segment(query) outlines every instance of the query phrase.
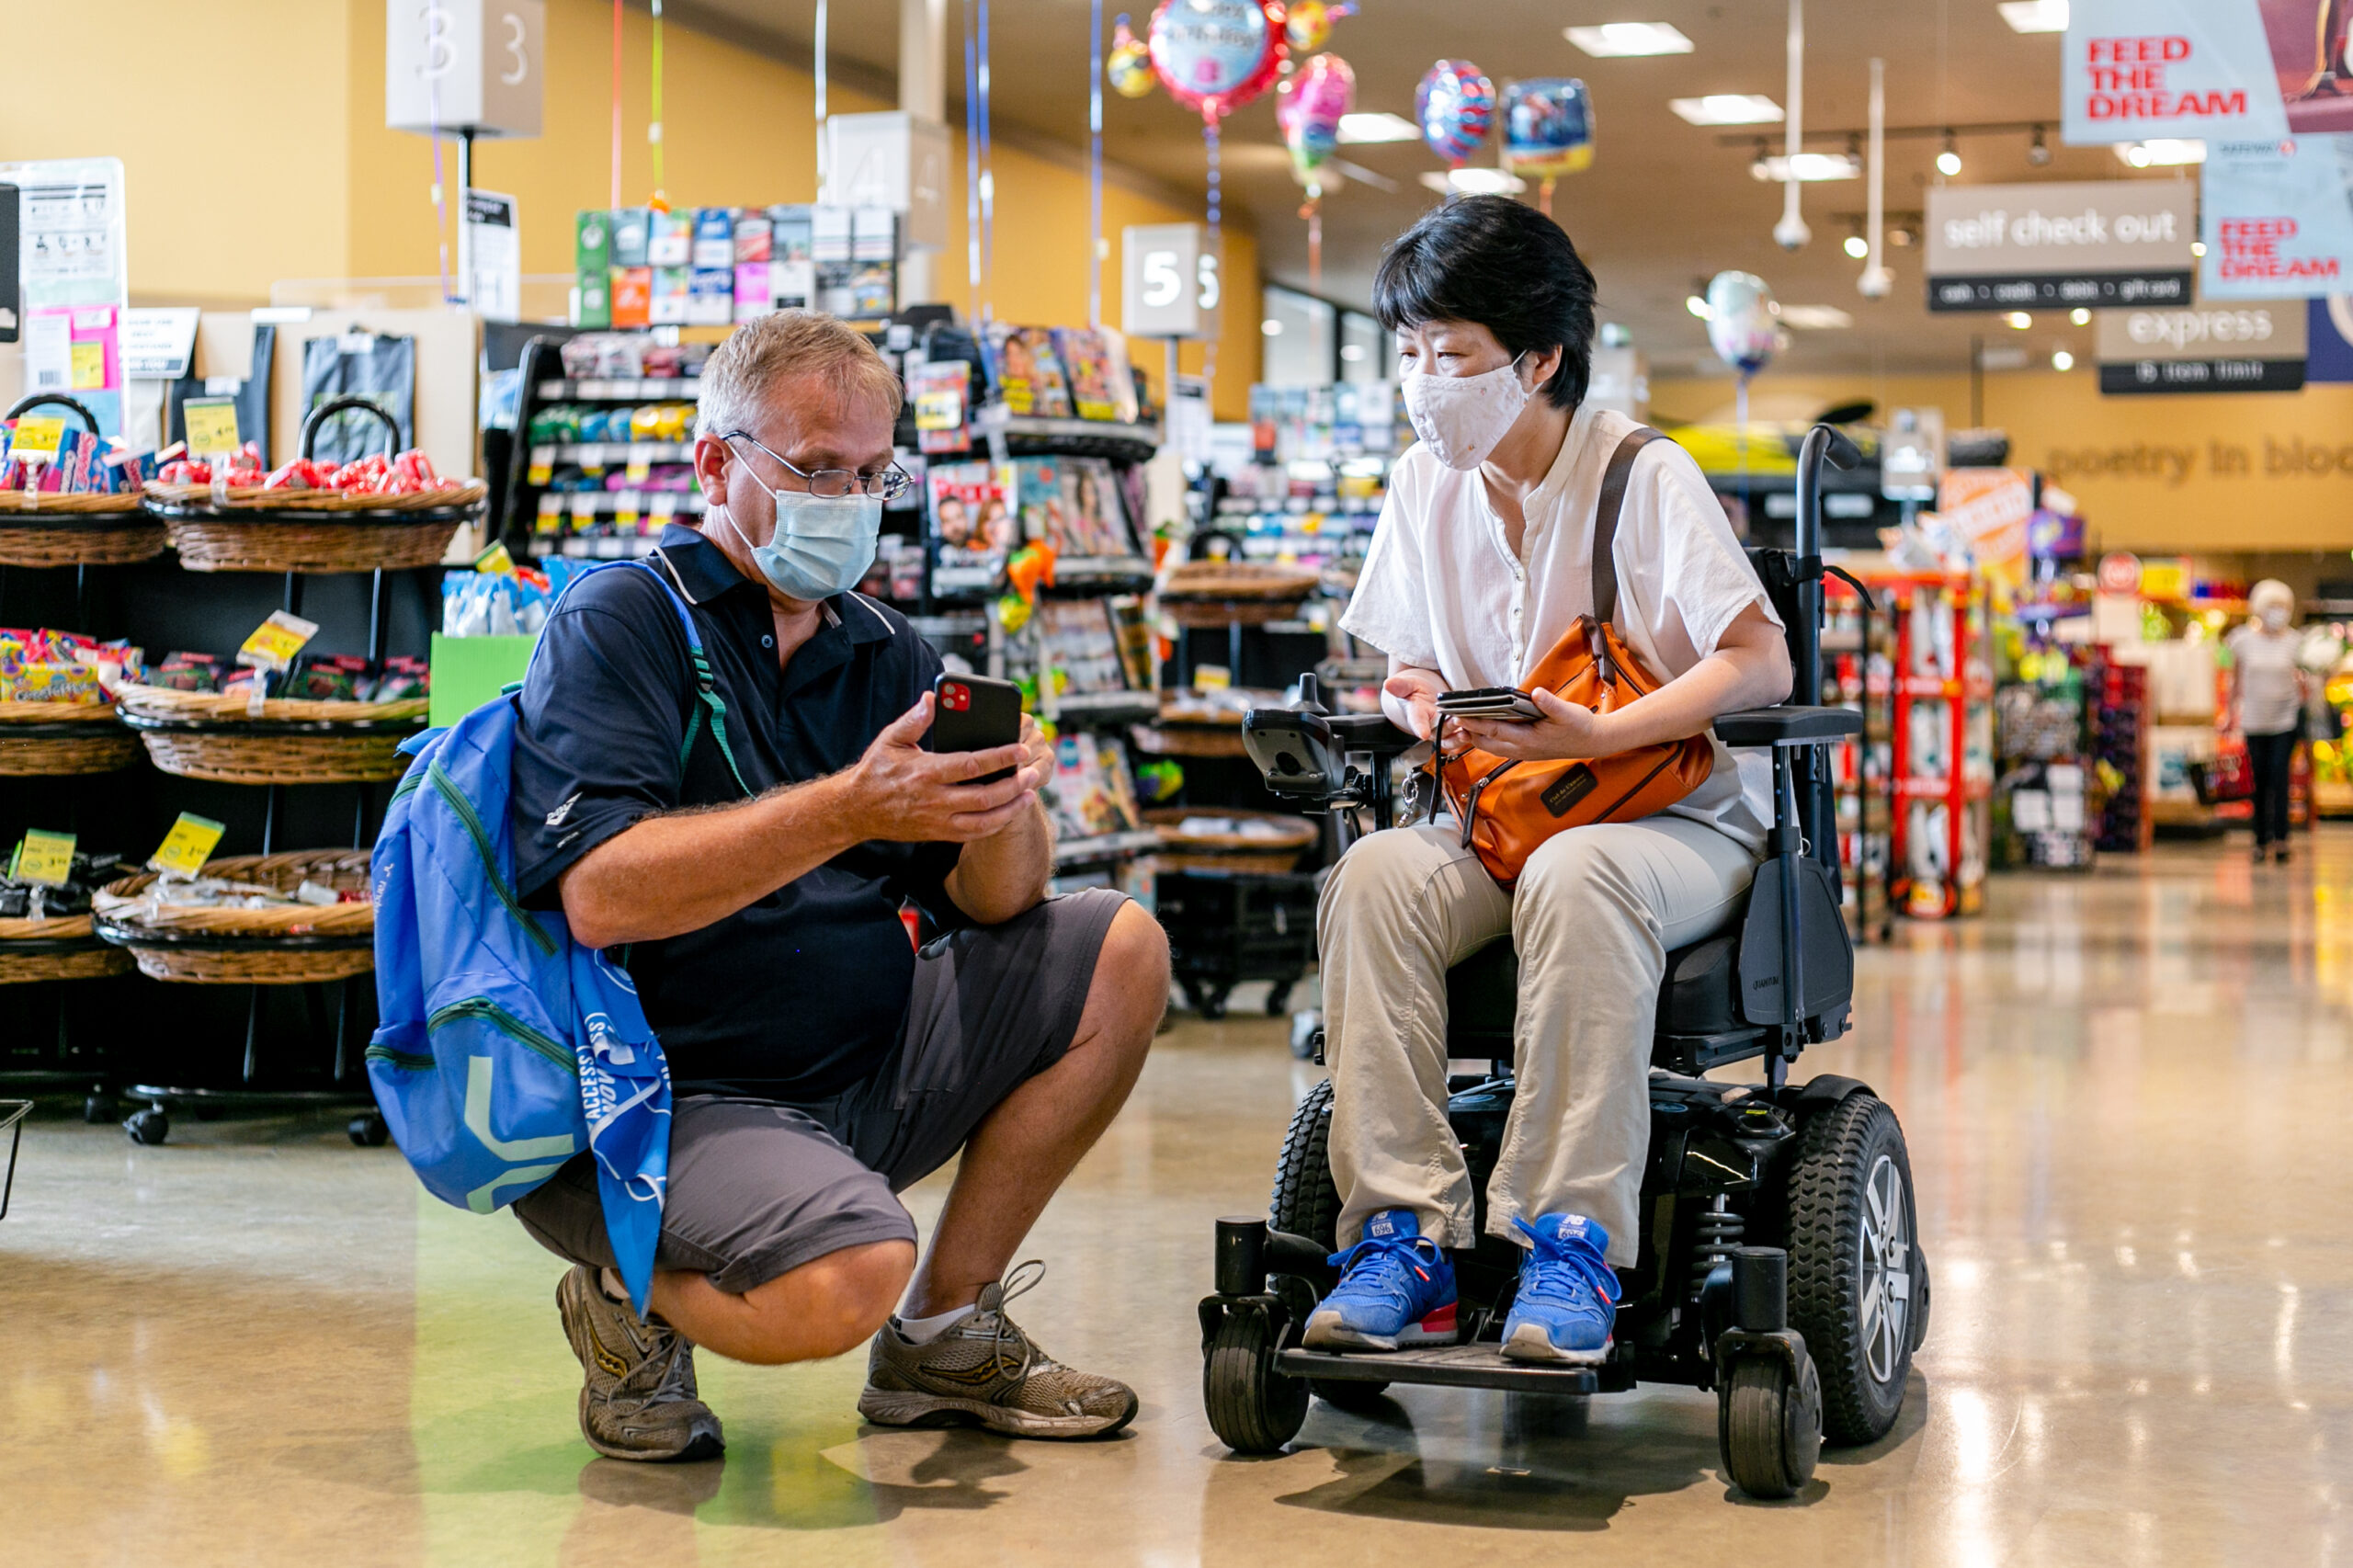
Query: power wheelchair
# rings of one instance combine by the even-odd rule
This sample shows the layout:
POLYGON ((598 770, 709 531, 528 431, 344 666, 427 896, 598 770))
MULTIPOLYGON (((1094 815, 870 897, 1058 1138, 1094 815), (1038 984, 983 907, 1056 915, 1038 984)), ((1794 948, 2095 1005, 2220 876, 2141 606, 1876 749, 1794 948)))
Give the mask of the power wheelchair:
MULTIPOLYGON (((1859 713, 1793 703, 1721 716, 1713 731, 1728 746, 1771 748, 1776 820, 1744 913, 1724 932, 1668 954, 1657 1006, 1638 1262, 1622 1275, 1612 1356, 1597 1368, 1506 1362, 1497 1352, 1521 1253, 1485 1233, 1485 1194, 1511 1102, 1517 960, 1509 940, 1495 942, 1448 974, 1449 1057, 1490 1062, 1490 1071, 1453 1078, 1448 1117, 1466 1153, 1478 1204, 1479 1244, 1456 1256, 1462 1340, 1452 1346, 1333 1354, 1301 1347, 1304 1321, 1331 1285, 1340 1200, 1325 1158, 1333 1085, 1319 1083, 1296 1110, 1278 1164, 1269 1215, 1217 1221, 1214 1293, 1200 1301, 1206 1414, 1218 1437, 1237 1452, 1275 1452, 1298 1434, 1312 1395, 1361 1412, 1396 1382, 1573 1395, 1627 1391, 1638 1381, 1682 1383, 1718 1392, 1721 1460, 1732 1483, 1752 1496, 1787 1498, 1808 1483, 1823 1442, 1866 1444, 1893 1426, 1929 1313, 1928 1267, 1918 1247, 1909 1161, 1896 1115, 1861 1082, 1826 1074, 1793 1085, 1787 1074, 1805 1045, 1841 1037, 1849 1026, 1854 953, 1841 912, 1835 809, 1821 744, 1861 730, 1859 713), (1733 1085, 1700 1075, 1747 1060, 1762 1062, 1763 1083, 1733 1085)), ((1379 715, 1331 715, 1307 685, 1299 708, 1249 712, 1245 742, 1271 790, 1313 812, 1336 813, 1345 846, 1369 810, 1374 829, 1392 824, 1392 762, 1415 742, 1379 715)), ((1824 565, 1819 555, 1821 462, 1851 468, 1860 454, 1840 432, 1817 425, 1800 449, 1796 552, 1749 551, 1789 632, 1796 696, 1819 693, 1824 565)))

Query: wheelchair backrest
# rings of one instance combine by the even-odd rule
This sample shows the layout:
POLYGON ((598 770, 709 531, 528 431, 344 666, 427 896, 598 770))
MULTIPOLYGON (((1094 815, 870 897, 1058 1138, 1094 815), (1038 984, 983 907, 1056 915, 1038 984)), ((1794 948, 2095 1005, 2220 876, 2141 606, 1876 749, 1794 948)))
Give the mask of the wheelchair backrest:
MULTIPOLYGON (((1796 686, 1802 687, 1807 671, 1820 671, 1821 620, 1818 608, 1813 615, 1805 611, 1799 557, 1790 551, 1751 546, 1745 551, 1783 625, 1796 686)), ((1815 857, 1831 869, 1835 886, 1840 880, 1839 846, 1836 827, 1836 803, 1827 768, 1817 773, 1807 762, 1797 791, 1802 829, 1815 857)), ((1793 688, 1789 701, 1807 706, 1823 700, 1821 693, 1793 688)))

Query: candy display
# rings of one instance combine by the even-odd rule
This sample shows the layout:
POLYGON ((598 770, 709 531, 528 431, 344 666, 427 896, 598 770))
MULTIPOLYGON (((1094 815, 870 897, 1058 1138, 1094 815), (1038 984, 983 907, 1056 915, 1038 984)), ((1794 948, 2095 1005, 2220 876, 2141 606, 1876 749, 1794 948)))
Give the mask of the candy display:
POLYGON ((530 443, 631 443, 660 442, 683 443, 690 439, 696 405, 688 402, 663 402, 609 406, 570 403, 552 403, 535 412, 527 433, 530 443))
POLYGON ((40 920, 88 914, 93 893, 126 872, 120 854, 93 853, 75 849, 71 856, 71 869, 62 884, 17 876, 23 849, 20 842, 9 855, 6 874, 0 874, 0 920, 40 920))
POLYGON ((0 701, 71 703, 94 701, 123 682, 140 680, 143 666, 142 650, 123 640, 102 642, 81 634, 47 629, 0 629, 0 701))
POLYGON ((139 684, 170 690, 196 693, 250 693, 258 680, 265 697, 325 700, 396 701, 426 696, 430 686, 426 661, 407 655, 390 656, 378 665, 360 656, 305 653, 295 657, 290 669, 282 673, 239 665, 233 657, 177 650, 168 653, 139 684))
POLYGON ((155 476, 156 454, 134 452, 122 442, 85 431, 62 428, 62 421, 46 421, 29 415, 0 423, 0 490, 34 490, 45 494, 136 494, 145 479, 155 476), (19 426, 24 427, 25 440, 18 442, 19 426))

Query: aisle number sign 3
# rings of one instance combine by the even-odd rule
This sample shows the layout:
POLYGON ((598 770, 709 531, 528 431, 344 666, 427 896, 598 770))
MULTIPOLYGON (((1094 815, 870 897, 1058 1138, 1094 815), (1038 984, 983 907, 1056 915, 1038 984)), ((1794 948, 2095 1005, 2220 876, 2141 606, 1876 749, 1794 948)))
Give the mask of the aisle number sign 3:
POLYGON ((419 132, 469 131, 482 136, 536 137, 541 133, 545 0, 390 0, 386 6, 386 125, 392 129, 419 132))
POLYGON ((1122 331, 1131 337, 1199 338, 1214 335, 1222 290, 1217 256, 1209 249, 1206 226, 1198 223, 1129 226, 1122 230, 1122 331))

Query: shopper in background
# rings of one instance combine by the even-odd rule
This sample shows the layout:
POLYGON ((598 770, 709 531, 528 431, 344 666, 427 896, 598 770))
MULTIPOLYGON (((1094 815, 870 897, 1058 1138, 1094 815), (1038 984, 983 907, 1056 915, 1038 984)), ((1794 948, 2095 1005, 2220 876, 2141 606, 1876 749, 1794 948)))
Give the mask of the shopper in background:
MULTIPOLYGON (((1618 1283, 1610 1268, 1633 1263, 1649 1126, 1648 1061, 1665 951, 1713 933, 1741 906, 1772 818, 1768 764, 1714 744, 1712 776, 1677 804, 1642 821, 1577 825, 1544 841, 1510 891, 1493 880, 1452 822, 1373 833, 1355 844, 1328 879, 1318 917, 1328 1046, 1336 1095, 1329 1148, 1340 1195, 1344 1278, 1308 1321, 1308 1345, 1381 1348, 1454 1337, 1454 1276, 1444 1250, 1475 1245, 1472 1178, 1447 1119, 1446 970, 1494 940, 1513 940, 1519 959, 1515 1103, 1489 1190, 1488 1230, 1526 1248, 1503 1354, 1538 1360, 1599 1361, 1608 1354, 1618 1283)), ((1592 542, 1604 470, 1635 422, 1586 404, 1596 281, 1563 231, 1533 209, 1500 197, 1450 200, 1400 237, 1379 267, 1374 303, 1401 354, 1401 393, 1419 440, 1395 463, 1381 519, 1342 626, 1390 655, 1384 707, 1401 727, 1512 758, 1586 758, 1704 733, 1716 715, 1786 699, 1792 676, 1780 622, 1695 461, 1669 440, 1644 446, 1630 470, 1612 555, 1619 585, 1618 629, 1663 686, 1605 715, 1535 691, 1543 719, 1525 724, 1453 720, 1438 737, 1434 703, 1448 689, 1517 686, 1593 606, 1592 542)))
POLYGON ((2224 640, 2232 658, 2230 729, 2244 735, 2253 773, 2254 862, 2260 864, 2268 856, 2284 864, 2290 858, 2288 840, 2290 781, 2294 750, 2299 740, 2308 678, 2296 661, 2301 638, 2290 626, 2294 606, 2293 591, 2277 579, 2264 579, 2249 591, 2250 618, 2224 640))
POLYGON ((692 607, 719 711, 705 699, 672 598, 643 571, 595 574, 551 617, 524 692, 515 765, 518 894, 528 906, 563 909, 574 938, 625 953, 676 1084, 667 1193, 648 1317, 637 1317, 614 1275, 593 1165, 583 1154, 513 1207, 530 1234, 574 1264, 556 1291, 561 1318, 585 1376, 579 1419, 591 1447, 616 1459, 687 1460, 720 1452, 721 1424, 697 1395, 692 1346, 767 1365, 835 1357, 872 1340, 861 1414, 890 1426, 972 1422, 1015 1436, 1075 1438, 1117 1430, 1138 1408, 1123 1383, 1058 1366, 1006 1313, 1040 1266, 1005 1271, 1037 1215, 1128 1096, 1165 1004, 1168 959, 1158 924, 1108 889, 1049 899, 1052 837, 1036 791, 1052 769, 1052 747, 1025 717, 1020 744, 972 754, 924 751, 940 658, 899 615, 852 591, 874 558, 881 504, 909 483, 892 460, 898 381, 867 341, 830 317, 787 311, 739 328, 709 359, 701 381, 694 463, 708 507, 699 530, 673 523, 654 559, 692 607), (919 1268, 915 1224, 894 1195, 962 1150, 961 1165, 919 1268), (900 914, 910 898, 950 934, 915 953, 900 914))

